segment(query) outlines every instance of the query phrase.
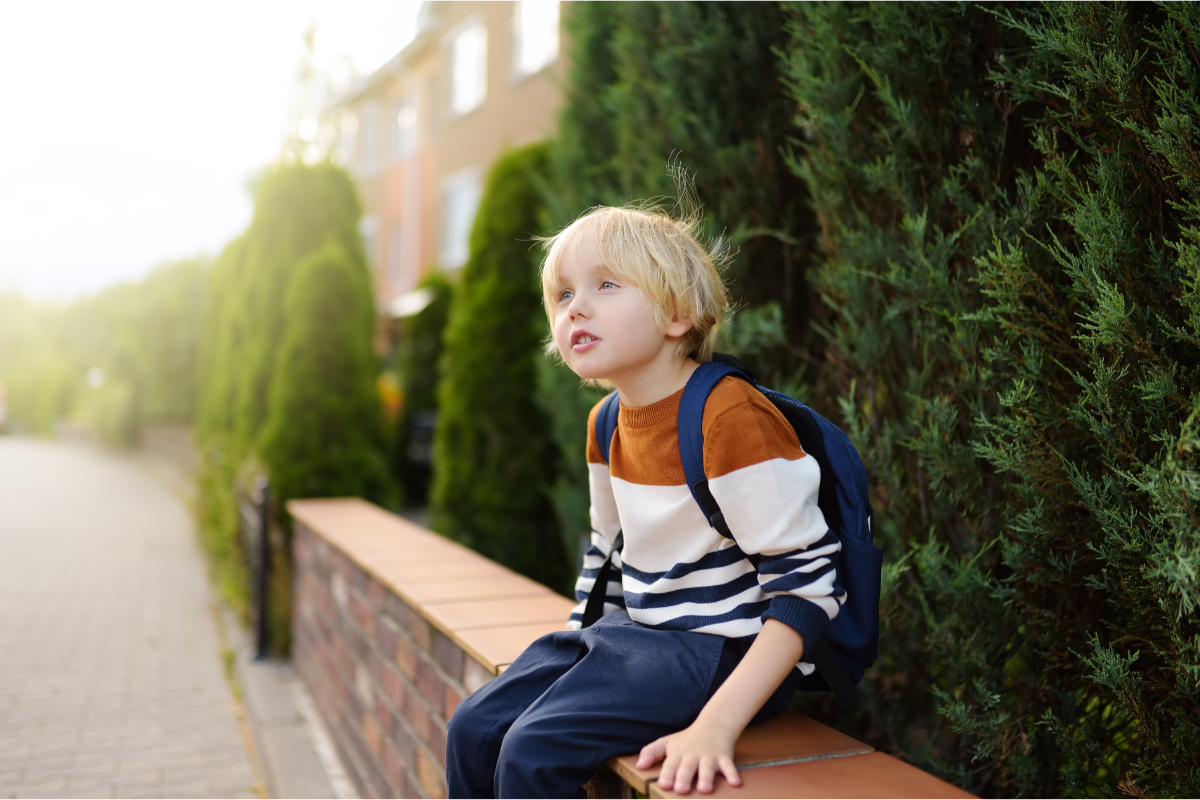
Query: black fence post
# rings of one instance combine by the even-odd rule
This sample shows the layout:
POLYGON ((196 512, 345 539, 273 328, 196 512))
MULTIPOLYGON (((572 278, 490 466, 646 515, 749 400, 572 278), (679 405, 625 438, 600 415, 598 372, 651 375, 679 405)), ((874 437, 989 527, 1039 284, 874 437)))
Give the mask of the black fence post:
POLYGON ((256 660, 269 658, 269 632, 267 618, 271 553, 269 520, 270 516, 270 489, 268 480, 261 476, 256 483, 255 511, 257 512, 259 535, 256 544, 258 551, 256 560, 255 581, 256 622, 256 660))

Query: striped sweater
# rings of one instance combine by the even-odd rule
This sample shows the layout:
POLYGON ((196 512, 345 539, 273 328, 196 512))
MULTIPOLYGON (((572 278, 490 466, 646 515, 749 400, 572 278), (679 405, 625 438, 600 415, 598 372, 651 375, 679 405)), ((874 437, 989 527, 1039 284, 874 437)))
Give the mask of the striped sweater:
MULTIPOLYGON (((567 624, 577 630, 597 574, 619 534, 623 534, 623 549, 614 555, 604 613, 624 607, 634 621, 652 628, 698 631, 737 639, 756 636, 766 618, 779 619, 811 642, 821 635, 846 598, 836 577, 834 560, 841 546, 816 504, 820 474, 817 462, 803 453, 793 428, 767 398, 741 379, 726 377, 710 393, 702 422, 705 475, 735 539, 730 541, 710 526, 687 487, 678 445, 677 416, 682 390, 647 407, 620 407, 617 430, 611 442, 609 463, 604 462, 595 434, 598 404, 589 417, 587 455, 590 476, 592 533, 576 588, 577 604, 567 624), (748 555, 759 557, 756 569, 748 555)), ((800 668, 808 675, 813 666, 802 662, 800 668)))

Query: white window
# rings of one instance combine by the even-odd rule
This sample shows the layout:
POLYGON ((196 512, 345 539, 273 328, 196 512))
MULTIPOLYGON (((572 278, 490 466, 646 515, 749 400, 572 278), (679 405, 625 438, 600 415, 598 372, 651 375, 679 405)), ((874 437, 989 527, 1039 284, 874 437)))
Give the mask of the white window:
POLYGON ((404 263, 404 233, 402 223, 390 227, 388 231, 386 259, 387 265, 387 282, 389 286, 394 291, 400 282, 404 263))
POLYGON ((339 128, 339 143, 340 153, 343 165, 354 165, 358 130, 358 120, 355 114, 347 111, 341 118, 339 128))
POLYGON ((406 158, 415 151, 417 126, 417 109, 413 98, 411 94, 396 102, 393 111, 393 131, 392 154, 393 158, 398 160, 406 158))
POLYGON ((377 260, 378 232, 378 219, 373 215, 366 215, 360 219, 359 230, 362 240, 365 256, 368 264, 373 268, 377 260))
POLYGON ((534 74, 555 61, 559 47, 559 0, 519 0, 513 3, 514 71, 517 76, 522 77, 534 74))
POLYGON ((469 237, 480 197, 480 184, 478 173, 473 169, 466 169, 453 174, 444 179, 442 186, 442 236, 440 260, 444 269, 456 269, 465 263, 469 254, 469 237))
POLYGON ((362 151, 360 155, 360 166, 362 170, 369 173, 374 171, 377 167, 379 155, 378 146, 379 121, 378 114, 378 103, 374 100, 368 100, 363 104, 361 116, 361 137, 362 151))
POLYGON ((451 74, 450 97, 450 110, 455 115, 466 114, 482 104, 486 96, 487 70, 487 28, 481 23, 475 23, 453 35, 450 45, 451 74))

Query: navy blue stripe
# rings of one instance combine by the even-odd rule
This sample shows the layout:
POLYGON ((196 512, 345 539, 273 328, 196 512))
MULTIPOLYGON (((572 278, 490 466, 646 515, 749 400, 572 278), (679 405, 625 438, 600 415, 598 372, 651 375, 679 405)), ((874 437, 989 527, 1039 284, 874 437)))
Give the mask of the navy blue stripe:
POLYGON ((693 630, 698 628, 716 624, 761 617, 770 608, 770 600, 764 600, 750 603, 742 604, 728 612, 718 615, 689 615, 677 617, 662 623, 652 624, 640 623, 647 627, 662 630, 693 630))
POLYGON ((725 567, 747 559, 746 553, 735 545, 724 549, 707 553, 696 561, 678 564, 665 572, 647 572, 639 570, 627 563, 623 564, 626 573, 640 581, 649 584, 665 579, 677 579, 701 570, 725 567))
POLYGON ((781 574, 821 558, 836 559, 838 555, 837 551, 823 555, 810 555, 815 551, 838 542, 831 536, 828 540, 824 538, 808 548, 800 549, 781 554, 763 555, 760 560, 758 571, 765 574, 781 574))
POLYGON ((762 591, 773 594, 791 592, 803 587, 807 586, 833 570, 833 565, 829 564, 810 573, 801 573, 793 572, 770 581, 762 585, 762 591))
POLYGON ((731 581, 714 585, 684 588, 663 592, 646 592, 640 593, 626 592, 626 602, 630 608, 641 609, 659 609, 684 603, 713 603, 725 600, 758 585, 757 575, 751 571, 731 581))

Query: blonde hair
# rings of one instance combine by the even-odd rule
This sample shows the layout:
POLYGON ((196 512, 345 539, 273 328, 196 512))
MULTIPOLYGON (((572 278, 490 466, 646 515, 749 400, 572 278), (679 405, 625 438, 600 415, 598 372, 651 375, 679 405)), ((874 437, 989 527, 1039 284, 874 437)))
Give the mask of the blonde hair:
MULTIPOLYGON (((606 206, 593 207, 553 237, 540 239, 548 251, 541 268, 544 305, 552 325, 558 301, 559 274, 564 258, 581 247, 588 247, 601 264, 629 282, 653 303, 656 326, 663 331, 674 321, 688 319, 693 325, 680 341, 679 354, 703 363, 711 359, 718 328, 729 302, 720 272, 728 260, 728 247, 723 237, 702 245, 699 229, 702 218, 695 212, 676 218, 651 205, 619 208, 606 206)), ((559 355, 552 335, 546 346, 546 354, 559 355)))

